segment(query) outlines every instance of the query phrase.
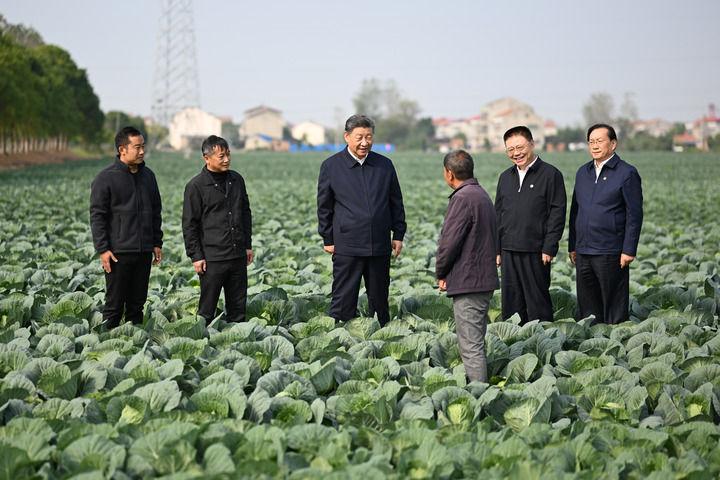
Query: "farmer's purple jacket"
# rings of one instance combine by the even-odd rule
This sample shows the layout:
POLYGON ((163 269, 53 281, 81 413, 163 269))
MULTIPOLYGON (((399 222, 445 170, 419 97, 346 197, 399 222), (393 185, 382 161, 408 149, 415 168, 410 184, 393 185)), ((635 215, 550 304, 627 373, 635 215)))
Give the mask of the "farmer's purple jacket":
POLYGON ((464 181, 450 196, 450 200, 440 236, 436 259, 436 278, 447 280, 447 295, 452 296, 460 294, 492 291, 499 288, 499 284, 496 263, 496 215, 491 199, 475 178, 471 178, 464 181))

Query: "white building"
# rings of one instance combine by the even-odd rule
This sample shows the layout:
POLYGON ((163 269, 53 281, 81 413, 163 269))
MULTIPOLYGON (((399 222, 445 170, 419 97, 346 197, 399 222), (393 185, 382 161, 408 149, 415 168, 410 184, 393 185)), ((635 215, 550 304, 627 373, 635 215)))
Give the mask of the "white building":
POLYGON ((169 127, 169 142, 172 147, 177 150, 184 150, 190 148, 192 143, 197 141, 201 141, 211 135, 216 135, 220 136, 222 133, 222 121, 217 117, 192 106, 181 111, 174 116, 169 127))
POLYGON ((282 139, 285 122, 282 117, 282 111, 262 105, 243 112, 245 117, 239 130, 240 138, 246 139, 254 135, 262 135, 270 137, 274 139, 282 139))
POLYGON ((306 121, 296 125, 291 128, 291 132, 293 139, 308 145, 321 145, 325 143, 325 137, 326 133, 325 128, 321 125, 311 121, 306 121))

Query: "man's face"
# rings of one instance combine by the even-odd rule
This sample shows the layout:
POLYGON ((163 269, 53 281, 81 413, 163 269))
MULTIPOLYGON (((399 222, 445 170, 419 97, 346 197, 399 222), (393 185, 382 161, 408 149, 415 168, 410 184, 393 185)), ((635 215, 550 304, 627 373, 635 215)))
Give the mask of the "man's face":
POLYGON ((350 133, 346 132, 344 134, 345 141, 347 142, 350 152, 358 158, 361 159, 367 155, 371 149, 373 142, 373 132, 372 128, 366 127, 355 127, 350 133))
POLYGON ((119 146, 118 151, 120 155, 120 160, 124 163, 130 166, 135 166, 140 165, 143 161, 145 150, 145 143, 142 135, 128 137, 130 142, 127 146, 119 146))
POLYGON ((589 149, 592 157, 595 161, 600 162, 604 161, 613 155, 617 144, 617 140, 610 140, 608 129, 603 127, 594 129, 590 134, 588 142, 589 144, 589 149))
POLYGON ((505 143, 507 153, 510 160, 522 170, 523 170, 535 159, 534 148, 534 141, 528 141, 523 135, 515 135, 508 138, 505 143))
POLYGON ((208 170, 215 173, 225 172, 229 170, 231 158, 230 151, 221 148, 217 146, 215 146, 211 155, 209 156, 204 156, 208 170))

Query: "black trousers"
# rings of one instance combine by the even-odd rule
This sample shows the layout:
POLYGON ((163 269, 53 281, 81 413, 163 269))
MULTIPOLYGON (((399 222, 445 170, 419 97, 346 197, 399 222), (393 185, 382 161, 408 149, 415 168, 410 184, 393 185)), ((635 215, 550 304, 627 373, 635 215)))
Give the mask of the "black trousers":
POLYGON ((118 262, 111 262, 111 273, 105 273, 106 289, 106 299, 103 314, 103 318, 108 329, 118 327, 124 312, 126 321, 135 324, 142 324, 144 304, 147 298, 150 271, 152 262, 153 254, 146 251, 146 253, 115 253, 118 262))
POLYGON ((208 325, 216 316, 216 311, 221 289, 224 289, 226 317, 227 322, 241 322, 245 320, 246 312, 247 286, 247 266, 246 256, 241 258, 224 261, 206 261, 206 270, 203 275, 199 275, 201 292, 199 303, 198 314, 205 318, 208 325))
POLYGON ((390 321, 388 301, 389 285, 390 255, 361 257, 333 254, 333 273, 332 298, 329 315, 337 321, 348 321, 357 316, 357 305, 361 276, 364 280, 371 315, 377 314, 378 321, 382 327, 390 321))
POLYGON ((576 279, 578 310, 578 319, 585 318, 590 315, 595 315, 595 323, 617 324, 628 320, 629 302, 629 267, 620 268, 620 254, 614 255, 586 255, 577 253, 575 258, 576 264, 576 279))
POLYGON ((502 317, 505 321, 517 312, 521 319, 521 325, 536 319, 553 322, 553 308, 549 290, 551 274, 551 264, 543 265, 541 252, 517 252, 503 250, 501 260, 501 289, 502 317))

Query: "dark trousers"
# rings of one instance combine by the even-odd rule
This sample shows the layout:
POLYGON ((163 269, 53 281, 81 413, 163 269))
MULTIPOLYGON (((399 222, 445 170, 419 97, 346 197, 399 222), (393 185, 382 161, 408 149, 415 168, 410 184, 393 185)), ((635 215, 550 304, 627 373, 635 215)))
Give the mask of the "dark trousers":
POLYGON ((515 313, 519 314, 522 324, 535 320, 553 322, 553 307, 549 292, 551 268, 551 264, 543 265, 541 252, 516 252, 503 250, 501 258, 501 292, 502 314, 503 319, 508 319, 515 313))
POLYGON ((115 253, 118 262, 111 261, 111 273, 105 273, 106 289, 106 299, 103 314, 103 318, 108 329, 118 327, 124 312, 126 321, 135 324, 142 324, 143 316, 143 307, 147 297, 149 278, 153 254, 149 253, 115 253))
POLYGON ((578 313, 578 319, 583 319, 590 315, 595 315, 595 323, 617 324, 628 320, 629 302, 629 267, 620 268, 620 255, 585 255, 577 253, 575 258, 578 313))
POLYGON ((388 298, 389 286, 390 255, 361 257, 333 254, 333 273, 332 298, 329 315, 337 321, 347 321, 357 316, 357 305, 361 276, 364 280, 371 315, 377 314, 378 321, 382 327, 390 321, 389 314, 388 298))
POLYGON ((199 275, 201 292, 199 303, 198 314, 205 318, 208 325, 216 316, 216 311, 221 289, 224 289, 226 316, 226 322, 240 322, 245 321, 247 292, 247 266, 246 257, 224 261, 206 261, 206 270, 203 275, 199 275))

